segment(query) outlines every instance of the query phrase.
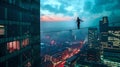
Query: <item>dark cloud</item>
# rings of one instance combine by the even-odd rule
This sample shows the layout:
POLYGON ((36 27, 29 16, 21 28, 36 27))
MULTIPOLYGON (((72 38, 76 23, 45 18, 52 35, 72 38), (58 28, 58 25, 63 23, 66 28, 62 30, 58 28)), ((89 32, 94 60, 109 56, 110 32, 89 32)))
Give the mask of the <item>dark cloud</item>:
MULTIPOLYGON (((102 13, 104 11, 111 11, 120 9, 120 0, 94 0, 94 3, 96 4, 94 4, 92 9, 89 11, 92 13, 102 13)), ((89 8, 88 7, 88 9, 89 9, 89 8)))
POLYGON ((95 0, 95 6, 105 5, 109 3, 112 3, 117 0, 95 0))
POLYGON ((89 11, 94 14, 98 13, 102 13, 103 11, 103 7, 101 6, 93 6, 93 8, 89 11))
POLYGON ((115 9, 114 6, 106 6, 105 9, 107 11, 111 11, 115 9))
POLYGON ((46 10, 49 10, 50 12, 59 13, 67 13, 67 11, 65 10, 63 5, 62 4, 58 10, 57 7, 53 7, 50 5, 44 5, 42 8, 46 10))
POLYGON ((120 9, 120 0, 95 0, 95 5, 93 6, 101 6, 106 7, 104 9, 108 11, 117 10, 115 9, 120 9), (109 4, 109 5, 108 6, 108 4, 109 4), (113 5, 114 4, 116 5, 113 5))
POLYGON ((119 24, 120 20, 120 15, 114 11, 112 11, 110 16, 108 17, 109 21, 109 25, 111 26, 115 25, 113 26, 120 26, 120 22, 119 24))
POLYGON ((89 11, 92 7, 92 3, 88 1, 87 0, 84 4, 84 11, 89 11))
POLYGON ((115 0, 119 3, 120 3, 120 0, 115 0))
POLYGON ((119 10, 120 8, 120 0, 115 0, 115 1, 110 4, 111 5, 106 5, 106 6, 105 10, 108 11, 119 10), (113 4, 114 2, 114 6, 113 4))
POLYGON ((43 6, 43 9, 50 10, 48 11, 55 12, 56 10, 56 8, 54 8, 50 5, 47 5, 43 6))
POLYGON ((112 8, 116 9, 120 9, 120 0, 119 0, 115 6, 112 8))

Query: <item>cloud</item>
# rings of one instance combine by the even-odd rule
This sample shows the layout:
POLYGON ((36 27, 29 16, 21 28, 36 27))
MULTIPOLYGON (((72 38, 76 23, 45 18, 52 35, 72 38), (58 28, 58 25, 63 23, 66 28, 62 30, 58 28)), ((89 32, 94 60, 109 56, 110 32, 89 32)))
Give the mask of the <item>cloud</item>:
POLYGON ((48 5, 44 5, 42 8, 45 10, 48 10, 52 12, 56 12, 55 13, 57 12, 55 7, 51 7, 53 6, 46 4, 48 5))
MULTIPOLYGON (((94 3, 95 1, 95 6, 99 6, 106 5, 106 4, 115 2, 115 0, 95 0, 94 3)), ((116 0, 116 1, 117 1, 118 0, 116 0)))
POLYGON ((44 1, 42 0, 42 3, 40 3, 44 6, 45 5, 50 5, 55 8, 59 8, 61 5, 61 3, 59 1, 55 0, 46 0, 44 1))
POLYGON ((98 13, 102 13, 104 11, 103 6, 93 6, 93 7, 90 11, 90 13, 94 14, 98 13))
POLYGON ((54 5, 46 4, 45 5, 41 7, 41 8, 45 10, 49 10, 50 12, 59 13, 67 13, 67 10, 65 10, 65 6, 63 5, 62 5, 58 7, 57 6, 55 7, 54 5))
POLYGON ((65 10, 70 11, 71 11, 75 8, 72 6, 67 6, 69 7, 65 7, 65 10))
POLYGON ((41 9, 40 12, 40 16, 45 15, 53 15, 54 13, 55 12, 51 12, 48 10, 41 9))
POLYGON ((83 6, 84 10, 84 11, 88 11, 91 10, 92 6, 92 3, 90 1, 86 1, 84 4, 84 8, 83 6))
POLYGON ((117 10, 119 10, 120 8, 120 0, 118 0, 116 4, 113 8, 117 10))
POLYGON ((66 21, 66 18, 68 22, 68 19, 68 18, 65 17, 70 17, 69 19, 69 20, 71 20, 70 18, 72 18, 78 16, 81 18, 84 18, 86 22, 87 21, 91 22, 89 21, 94 20, 96 20, 94 21, 98 20, 98 18, 108 15, 107 16, 111 17, 109 16, 115 16, 120 14, 120 10, 119 12, 120 6, 119 8, 120 4, 120 0, 69 0, 69 3, 68 0, 41 0, 42 4, 41 2, 41 8, 40 6, 41 10, 40 9, 41 20, 44 21, 50 20, 53 21, 66 21), (115 15, 109 15, 111 14, 113 13, 111 12, 115 12, 115 15))
POLYGON ((93 9, 92 8, 91 12, 99 13, 103 11, 111 11, 115 10, 120 9, 119 5, 120 7, 120 0, 95 0, 94 3, 95 3, 93 9))

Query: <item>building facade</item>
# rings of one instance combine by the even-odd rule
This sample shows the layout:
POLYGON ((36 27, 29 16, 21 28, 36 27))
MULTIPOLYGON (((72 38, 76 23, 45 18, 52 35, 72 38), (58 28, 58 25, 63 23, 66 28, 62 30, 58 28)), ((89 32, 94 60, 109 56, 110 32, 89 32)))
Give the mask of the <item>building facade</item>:
POLYGON ((89 48, 94 48, 95 47, 96 48, 98 44, 97 41, 98 43, 98 32, 97 28, 88 28, 88 38, 89 48))
POLYGON ((108 32, 108 43, 107 48, 104 49, 104 53, 103 54, 105 59, 107 59, 111 60, 115 62, 120 62, 120 58, 119 60, 120 56, 120 27, 109 27, 108 32))
POLYGON ((40 43, 40 14, 39 16, 40 10, 40 4, 39 0, 0 0, 0 67, 33 67, 31 66, 36 67, 35 65, 36 65, 35 63, 39 61, 40 57, 40 47, 39 49, 40 43))
POLYGON ((119 26, 115 27, 117 26, 109 26, 108 23, 108 17, 104 16, 106 17, 103 17, 102 21, 100 21, 100 33, 101 35, 100 42, 102 45, 103 50, 103 54, 104 60, 106 59, 111 61, 118 62, 120 61, 119 59, 120 57, 119 58, 120 52, 120 27, 119 26))
POLYGON ((120 48, 120 27, 109 27, 108 34, 108 47, 115 48, 120 48))
POLYGON ((105 15, 99 23, 100 36, 100 41, 102 45, 103 48, 107 47, 108 37, 108 17, 106 16, 105 15))

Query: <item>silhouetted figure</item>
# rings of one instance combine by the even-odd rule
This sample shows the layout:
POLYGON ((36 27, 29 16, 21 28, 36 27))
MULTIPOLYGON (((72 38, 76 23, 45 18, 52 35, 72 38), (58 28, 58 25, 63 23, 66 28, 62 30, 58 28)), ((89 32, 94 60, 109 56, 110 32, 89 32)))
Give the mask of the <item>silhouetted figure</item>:
POLYGON ((76 21, 77 23, 77 28, 80 29, 80 22, 83 22, 83 20, 81 20, 78 16, 76 21))

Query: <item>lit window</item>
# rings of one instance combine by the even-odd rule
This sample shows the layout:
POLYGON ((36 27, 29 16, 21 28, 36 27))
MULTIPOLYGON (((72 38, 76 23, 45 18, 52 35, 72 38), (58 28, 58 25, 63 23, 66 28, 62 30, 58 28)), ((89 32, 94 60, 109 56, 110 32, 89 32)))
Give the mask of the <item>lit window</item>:
POLYGON ((8 42, 7 45, 7 49, 10 53, 16 50, 19 50, 20 49, 20 45, 19 41, 15 41, 11 42, 8 42))
POLYGON ((27 38, 22 41, 22 46, 24 47, 28 45, 29 43, 29 38, 27 38))
POLYGON ((52 45, 55 45, 56 44, 55 40, 53 40, 49 43, 52 45))
POLYGON ((27 62, 27 64, 25 64, 25 67, 31 67, 32 66, 31 62, 27 62))
POLYGON ((3 25, 0 25, 0 35, 4 35, 4 30, 5 32, 4 27, 3 25))

